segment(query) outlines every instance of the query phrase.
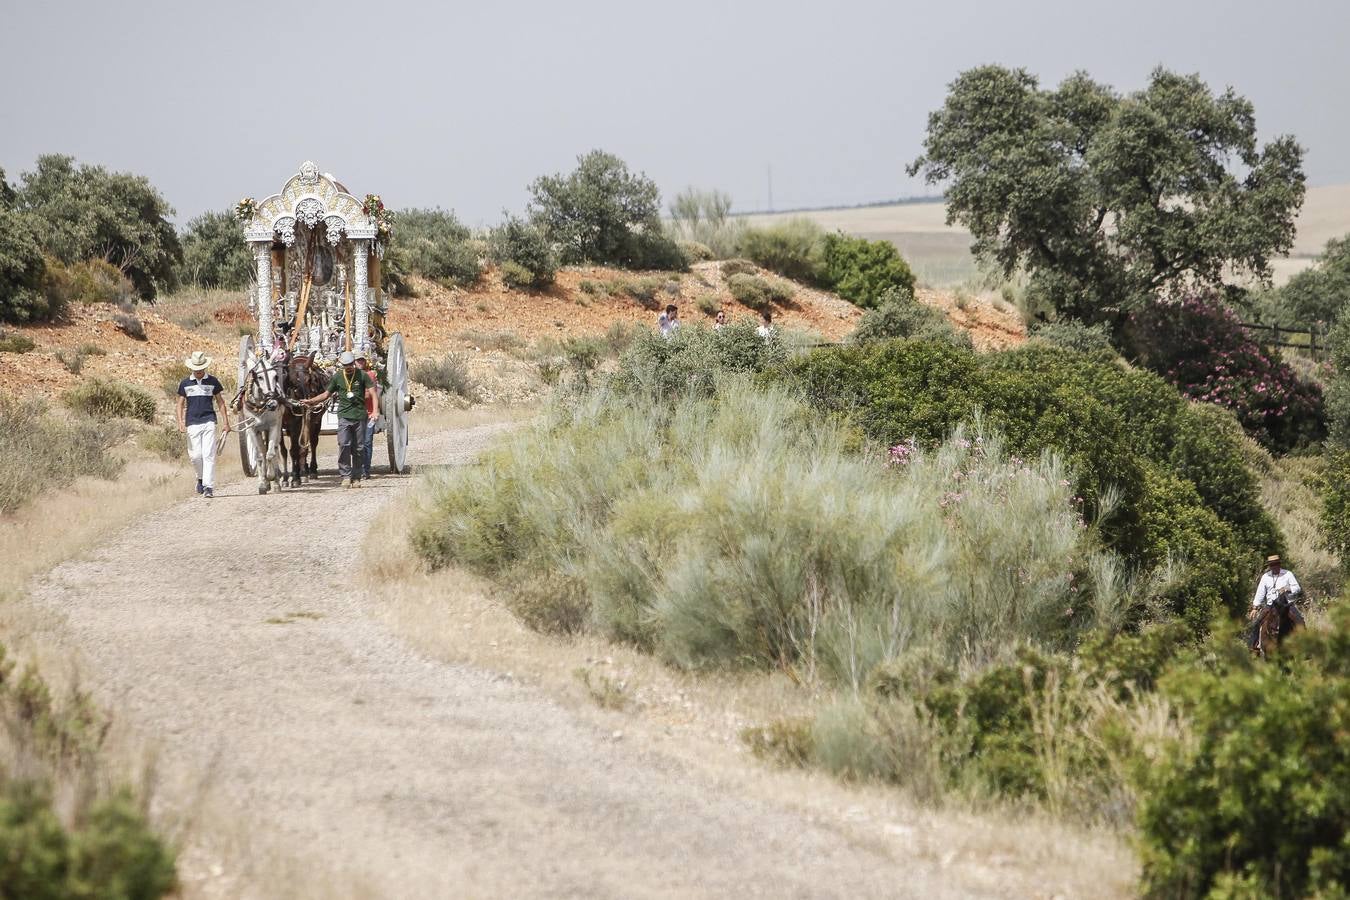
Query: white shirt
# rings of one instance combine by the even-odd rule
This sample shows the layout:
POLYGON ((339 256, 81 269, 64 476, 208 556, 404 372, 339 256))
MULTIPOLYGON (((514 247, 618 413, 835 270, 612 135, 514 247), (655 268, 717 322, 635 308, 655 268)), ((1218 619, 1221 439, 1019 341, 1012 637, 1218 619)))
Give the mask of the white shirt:
POLYGON ((664 337, 669 337, 679 328, 679 324, 678 318, 673 318, 669 317, 663 312, 658 319, 658 327, 660 334, 664 337))
POLYGON ((1297 593, 1301 591, 1299 584, 1292 572, 1282 569, 1277 576, 1268 571, 1263 574, 1259 582, 1253 602, 1253 607, 1260 607, 1264 602, 1267 606, 1273 603, 1283 589, 1287 588, 1290 593, 1297 593))

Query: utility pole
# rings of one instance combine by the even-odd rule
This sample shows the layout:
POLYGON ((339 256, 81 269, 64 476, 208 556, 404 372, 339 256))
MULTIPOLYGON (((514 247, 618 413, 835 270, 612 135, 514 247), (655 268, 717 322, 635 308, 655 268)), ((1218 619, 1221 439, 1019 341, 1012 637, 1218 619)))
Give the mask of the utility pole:
POLYGON ((767 208, 769 212, 773 212, 772 179, 772 171, 771 164, 766 164, 767 176, 768 197, 767 198, 767 208))

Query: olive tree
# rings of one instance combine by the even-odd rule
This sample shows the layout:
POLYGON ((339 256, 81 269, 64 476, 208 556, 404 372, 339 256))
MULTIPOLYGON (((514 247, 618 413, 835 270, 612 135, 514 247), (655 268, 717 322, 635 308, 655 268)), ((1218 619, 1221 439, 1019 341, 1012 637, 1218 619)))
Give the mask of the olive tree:
POLYGON ((1229 274, 1269 279, 1271 257, 1287 252, 1294 238, 1294 218, 1305 194, 1301 147, 1287 135, 1258 146, 1253 105, 1230 88, 1216 95, 1199 77, 1155 69, 1145 89, 1124 95, 1077 72, 1049 91, 1025 70, 986 65, 963 73, 951 84, 944 106, 930 115, 923 153, 909 167, 932 185, 945 185, 949 222, 965 225, 974 237, 973 251, 1010 275, 1020 268, 1029 274, 1031 299, 1061 315, 1118 326, 1129 309, 1150 296, 1181 286, 1219 286, 1229 274))
POLYGON ((242 235, 242 227, 232 211, 208 212, 190 220, 182 236, 182 262, 178 269, 178 282, 205 287, 241 288, 247 285, 253 276, 253 256, 242 235))
POLYGON ((182 253, 178 236, 169 218, 174 211, 144 176, 109 172, 100 166, 76 165, 73 157, 56 154, 40 156, 35 171, 23 173, 16 206, 28 214, 43 250, 67 264, 103 257, 126 274, 142 298, 152 299, 160 288, 172 288, 182 253))

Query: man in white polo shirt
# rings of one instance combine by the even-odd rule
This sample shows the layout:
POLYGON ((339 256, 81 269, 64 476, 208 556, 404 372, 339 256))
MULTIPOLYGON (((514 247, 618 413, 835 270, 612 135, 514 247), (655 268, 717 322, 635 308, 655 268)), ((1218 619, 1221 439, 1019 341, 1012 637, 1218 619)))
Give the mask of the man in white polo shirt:
POLYGON ((217 411, 223 428, 229 428, 228 416, 221 383, 207 371, 213 359, 197 350, 184 361, 191 374, 180 382, 177 393, 177 420, 179 431, 187 434, 189 455, 197 475, 196 492, 207 498, 213 497, 217 426, 217 411))
POLYGON ((1261 626, 1264 617, 1281 597, 1285 597, 1289 602, 1291 615, 1297 624, 1303 624, 1303 618, 1295 602, 1301 595, 1301 588, 1293 573, 1282 568, 1281 558, 1277 555, 1271 555, 1266 560, 1267 570, 1259 580, 1249 617, 1249 621, 1253 622, 1249 642, 1254 649, 1259 646, 1261 626))

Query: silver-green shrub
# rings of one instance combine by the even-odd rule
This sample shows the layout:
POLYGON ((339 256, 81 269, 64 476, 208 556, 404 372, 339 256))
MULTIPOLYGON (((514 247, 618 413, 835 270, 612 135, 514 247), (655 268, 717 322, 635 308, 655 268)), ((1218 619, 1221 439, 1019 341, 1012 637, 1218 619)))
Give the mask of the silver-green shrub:
POLYGON ((687 668, 791 666, 807 676, 859 687, 877 664, 926 646, 950 660, 987 660, 1022 642, 1067 648, 1084 629, 1116 626, 1124 599, 1112 574, 1117 572, 1080 515, 1064 465, 1052 453, 1027 461, 1008 456, 992 431, 959 432, 931 454, 908 446, 860 452, 855 433, 822 420, 782 388, 759 389, 747 375, 721 374, 712 393, 677 393, 656 404, 600 389, 552 409, 543 423, 506 441, 475 467, 446 472, 434 486, 429 511, 413 531, 416 548, 433 566, 456 562, 500 578, 508 586, 546 572, 586 589, 586 627, 652 651, 673 664, 687 668))

